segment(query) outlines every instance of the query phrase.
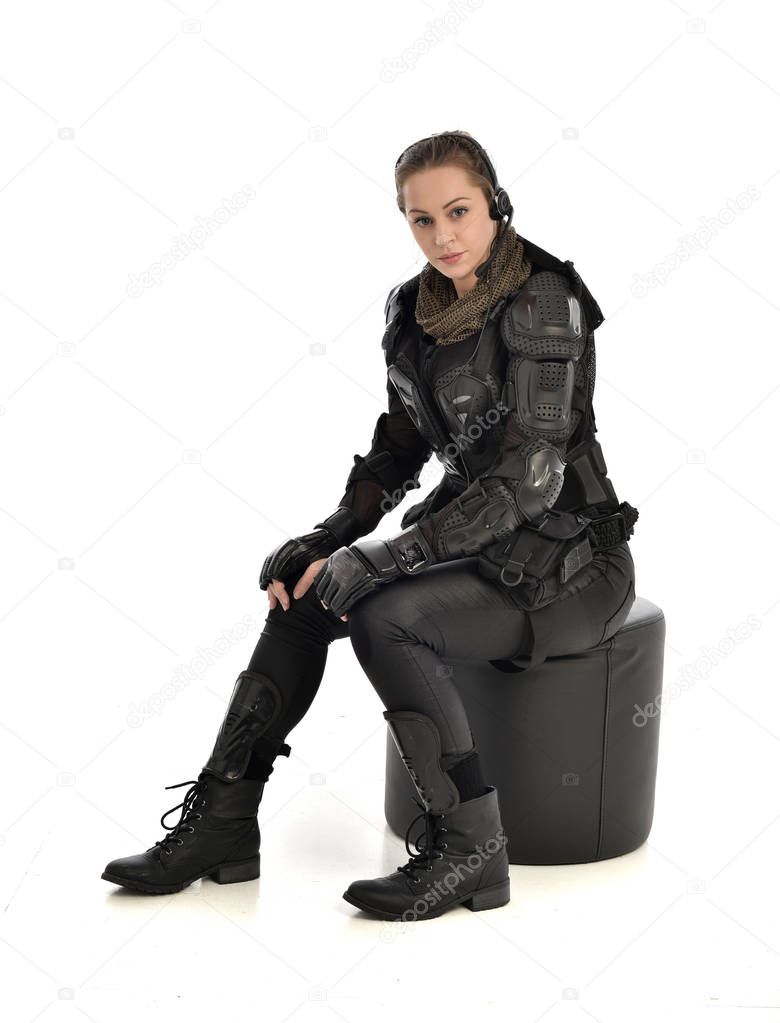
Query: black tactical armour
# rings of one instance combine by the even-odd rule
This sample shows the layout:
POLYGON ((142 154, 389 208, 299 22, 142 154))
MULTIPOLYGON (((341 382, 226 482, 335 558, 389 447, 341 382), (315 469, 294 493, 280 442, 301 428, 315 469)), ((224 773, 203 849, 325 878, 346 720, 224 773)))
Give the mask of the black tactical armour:
POLYGON ((369 453, 356 459, 339 506, 350 508, 361 522, 361 536, 373 531, 382 516, 419 485, 417 475, 432 453, 444 464, 444 476, 430 494, 405 512, 402 527, 417 524, 439 560, 502 549, 501 541, 514 538, 525 523, 543 522, 547 512, 579 512, 592 520, 601 547, 627 539, 639 514, 630 505, 618 503, 598 440, 592 402, 596 371, 594 331, 603 321, 601 311, 569 260, 564 263, 523 238, 524 251, 532 263, 532 274, 519 290, 494 304, 483 330, 451 345, 437 345, 414 320, 419 275, 391 289, 385 308, 387 326, 382 343, 388 369, 388 411, 379 415, 369 453))

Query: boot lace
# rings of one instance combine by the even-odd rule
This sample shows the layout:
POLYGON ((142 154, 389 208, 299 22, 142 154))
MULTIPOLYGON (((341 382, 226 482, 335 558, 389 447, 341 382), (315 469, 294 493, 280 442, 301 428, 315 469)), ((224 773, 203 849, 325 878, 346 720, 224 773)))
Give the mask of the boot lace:
POLYGON ((410 857, 407 863, 396 867, 415 883, 419 883, 421 879, 420 873, 433 870, 433 861, 444 856, 443 850, 447 848, 447 843, 440 840, 440 835, 449 829, 440 825, 435 824, 435 820, 443 821, 445 815, 441 813, 431 813, 420 801, 414 800, 422 810, 410 823, 405 836, 405 842, 406 850, 410 857), (425 828, 414 841, 414 851, 409 843, 410 835, 420 818, 425 818, 425 828))
POLYGON ((207 782, 203 780, 190 780, 170 786, 164 788, 169 789, 190 785, 190 789, 186 793, 183 801, 164 813, 160 820, 161 826, 168 832, 168 827, 165 823, 165 818, 180 807, 182 811, 179 820, 164 838, 155 842, 153 848, 159 847, 160 855, 165 854, 169 856, 172 852, 171 844, 183 845, 182 833, 195 831, 192 821, 201 819, 202 815, 199 810, 207 805, 202 796, 207 787, 207 782))

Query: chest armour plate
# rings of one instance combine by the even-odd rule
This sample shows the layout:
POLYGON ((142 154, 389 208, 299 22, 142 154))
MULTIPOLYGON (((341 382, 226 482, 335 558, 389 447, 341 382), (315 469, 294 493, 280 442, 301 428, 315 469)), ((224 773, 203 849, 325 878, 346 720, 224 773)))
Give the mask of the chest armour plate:
POLYGON ((508 410, 501 400, 503 381, 508 354, 499 335, 500 311, 498 304, 484 330, 479 344, 465 363, 450 368, 430 383, 425 369, 426 347, 417 324, 402 324, 394 358, 388 369, 388 375, 418 430, 431 446, 452 480, 462 488, 484 471, 494 460, 499 448, 504 418, 508 410))
MULTIPOLYGON (((472 480, 479 475, 491 464, 498 450, 503 429, 503 420, 508 409, 501 401, 503 375, 500 364, 506 360, 499 345, 485 370, 480 373, 472 360, 460 366, 452 368, 433 382, 432 389, 436 403, 448 432, 448 448, 457 462, 458 456, 464 463, 472 480)), ((487 330, 480 344, 493 346, 497 336, 494 329, 489 338, 487 330)))
MULTIPOLYGON (((411 314, 405 316, 399 303, 383 340, 388 366, 388 378, 394 385, 412 421, 443 465, 453 493, 461 493, 473 479, 487 471, 499 455, 507 416, 509 411, 504 382, 509 353, 499 331, 508 297, 496 304, 486 325, 481 344, 468 361, 437 376, 430 384, 424 371, 426 345, 411 314)), ((587 338, 586 349, 575 370, 572 405, 579 413, 579 421, 567 445, 566 458, 568 463, 563 489, 554 507, 564 510, 585 510, 596 515, 617 507, 618 502, 595 434, 596 428, 592 405, 592 390, 595 377, 595 352, 592 328, 587 338)), ((414 306, 414 293, 407 298, 410 309, 414 306)))

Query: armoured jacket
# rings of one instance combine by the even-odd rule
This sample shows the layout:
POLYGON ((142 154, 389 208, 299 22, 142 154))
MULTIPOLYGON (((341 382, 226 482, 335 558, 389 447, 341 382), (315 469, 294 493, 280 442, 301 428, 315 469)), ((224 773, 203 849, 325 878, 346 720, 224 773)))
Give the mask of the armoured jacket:
POLYGON ((404 529, 416 523, 438 561, 472 555, 515 535, 524 523, 542 523, 548 512, 579 512, 606 527, 604 546, 629 538, 637 510, 618 501, 600 448, 592 402, 596 371, 594 331, 604 321, 600 309, 570 261, 563 262, 527 240, 522 243, 534 270, 522 288, 493 305, 483 331, 450 345, 437 345, 416 322, 414 314, 419 275, 391 289, 385 305, 386 328, 382 343, 387 366, 388 411, 379 415, 368 454, 356 454, 339 507, 348 507, 360 521, 360 536, 372 532, 382 517, 419 485, 419 471, 433 453, 444 466, 444 476, 426 499, 410 508, 401 520, 404 529))

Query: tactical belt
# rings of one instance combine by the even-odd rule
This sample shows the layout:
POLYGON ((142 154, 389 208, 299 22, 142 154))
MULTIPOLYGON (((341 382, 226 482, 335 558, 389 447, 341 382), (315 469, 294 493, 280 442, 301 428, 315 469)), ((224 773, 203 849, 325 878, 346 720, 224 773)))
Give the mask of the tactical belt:
POLYGON ((627 502, 622 502, 615 512, 592 519, 583 512, 549 512, 538 525, 526 524, 514 538, 488 549, 482 556, 482 573, 491 577, 497 575, 506 586, 514 587, 523 582, 528 589, 538 586, 533 600, 549 600, 554 598, 558 588, 592 561, 593 553, 623 542, 630 537, 639 512, 627 502))

